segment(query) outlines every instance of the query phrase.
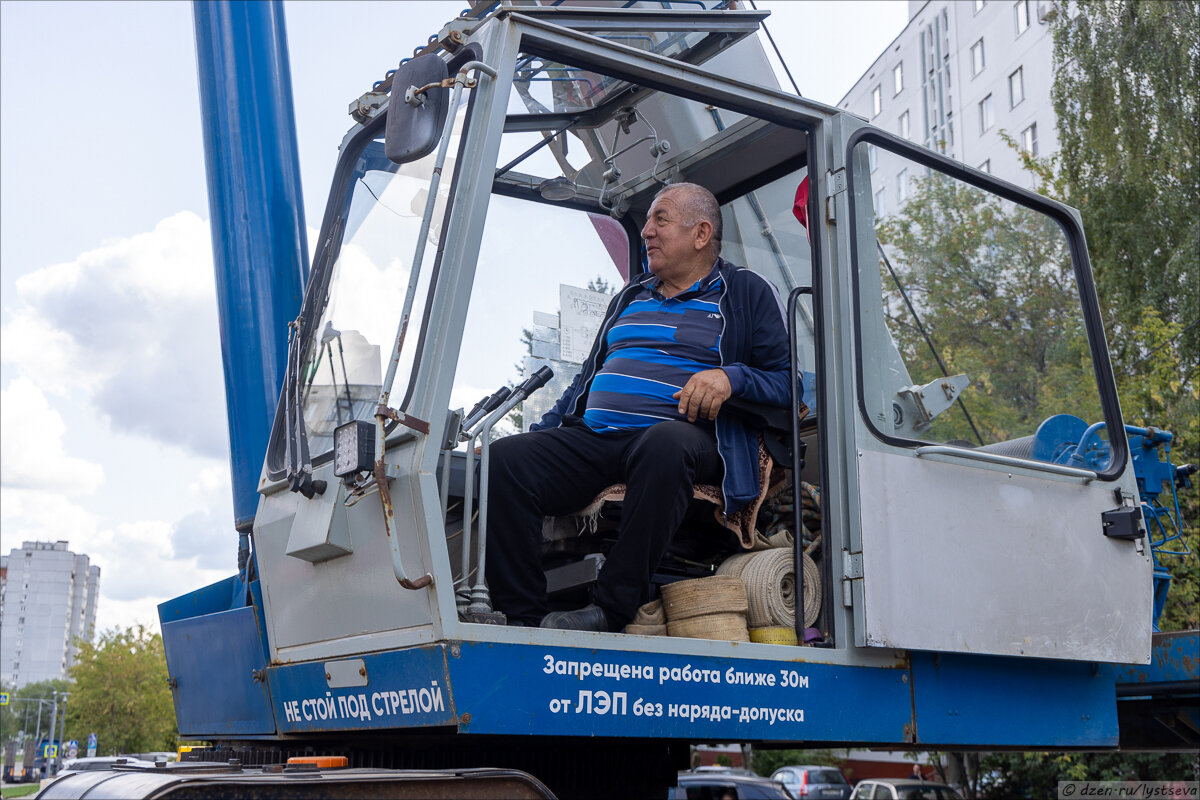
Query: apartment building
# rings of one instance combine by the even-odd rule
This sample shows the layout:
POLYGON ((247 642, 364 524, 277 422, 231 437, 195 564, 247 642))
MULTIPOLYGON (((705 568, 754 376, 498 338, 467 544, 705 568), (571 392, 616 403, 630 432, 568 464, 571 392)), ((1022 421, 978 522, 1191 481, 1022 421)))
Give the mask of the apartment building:
POLYGON ((94 634, 100 567, 91 565, 88 555, 71 553, 67 541, 47 542, 24 541, 21 547, 0 558, 0 681, 14 689, 33 682, 65 677, 78 652, 77 640, 90 641, 94 634))
MULTIPOLYGON (((839 103, 839 107, 866 118, 880 128, 1023 187, 1033 188, 1035 181, 1022 167, 1018 154, 1000 137, 1003 130, 1024 149, 1042 157, 1059 149, 1051 93, 1053 78, 1053 43, 1048 21, 1056 6, 1049 0, 909 0, 909 23, 839 103)), ((881 216, 895 212, 911 190, 912 164, 871 148, 869 161, 877 214, 881 216)))

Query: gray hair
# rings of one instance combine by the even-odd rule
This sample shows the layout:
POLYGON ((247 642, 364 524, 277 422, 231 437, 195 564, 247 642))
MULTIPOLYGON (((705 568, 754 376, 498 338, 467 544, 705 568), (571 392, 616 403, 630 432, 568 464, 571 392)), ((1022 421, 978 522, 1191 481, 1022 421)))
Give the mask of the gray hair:
POLYGON ((711 246, 715 254, 720 254, 723 229, 720 208, 715 196, 706 188, 695 183, 682 182, 665 185, 655 196, 654 201, 668 193, 681 192, 679 207, 684 218, 682 222, 687 226, 693 226, 701 221, 708 221, 712 227, 713 231, 711 246))

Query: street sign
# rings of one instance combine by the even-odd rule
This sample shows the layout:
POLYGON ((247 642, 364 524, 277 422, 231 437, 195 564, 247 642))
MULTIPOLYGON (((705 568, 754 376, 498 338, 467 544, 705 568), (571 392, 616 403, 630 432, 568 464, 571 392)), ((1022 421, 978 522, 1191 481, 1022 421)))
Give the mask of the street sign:
POLYGON ((87 757, 92 758, 96 756, 97 746, 97 737, 94 732, 89 735, 87 745, 87 757))
POLYGON ((52 759, 57 757, 58 751, 58 746, 53 744, 44 744, 43 757, 46 759, 52 759))
POLYGON ((10 696, 8 692, 0 692, 0 706, 8 705, 9 703, 10 696))
POLYGON ((66 757, 69 759, 75 759, 78 755, 78 740, 70 740, 66 746, 66 757))

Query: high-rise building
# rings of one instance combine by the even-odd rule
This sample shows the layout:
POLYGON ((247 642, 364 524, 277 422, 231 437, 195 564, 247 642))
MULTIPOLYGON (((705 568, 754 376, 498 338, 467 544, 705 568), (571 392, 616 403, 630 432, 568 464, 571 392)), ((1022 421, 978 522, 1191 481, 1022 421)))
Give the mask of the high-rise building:
POLYGON ((90 565, 88 556, 68 551, 68 541, 46 542, 24 541, 21 547, 0 558, 0 679, 7 687, 18 688, 32 682, 65 677, 78 652, 77 640, 91 641, 94 634, 100 567, 90 565))
MULTIPOLYGON (((1042 157, 1057 151, 1056 119, 1051 99, 1053 79, 1053 41, 1048 20, 1056 5, 1050 0, 909 0, 909 23, 839 103, 839 107, 866 118, 876 126, 1020 186, 1032 188, 1035 179, 1023 169, 1018 154, 1000 137, 1005 130, 1023 149, 1042 157)), ((905 163, 872 156, 872 185, 880 215, 892 213, 907 194, 905 163)))

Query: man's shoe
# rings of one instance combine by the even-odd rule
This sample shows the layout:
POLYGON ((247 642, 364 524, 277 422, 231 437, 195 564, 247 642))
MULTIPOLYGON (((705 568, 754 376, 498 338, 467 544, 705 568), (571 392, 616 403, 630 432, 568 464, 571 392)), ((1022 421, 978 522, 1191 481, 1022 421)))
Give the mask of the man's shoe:
POLYGON ((551 612, 545 616, 541 622, 541 627, 551 629, 605 632, 613 630, 603 608, 593 603, 581 609, 570 611, 551 612))

